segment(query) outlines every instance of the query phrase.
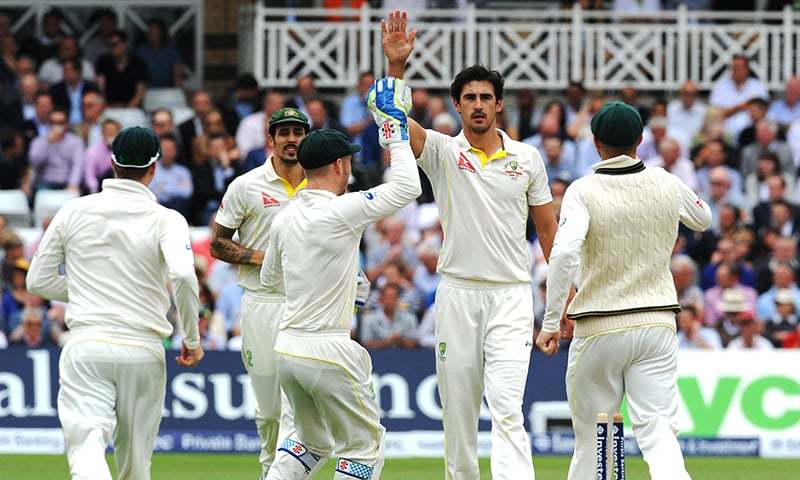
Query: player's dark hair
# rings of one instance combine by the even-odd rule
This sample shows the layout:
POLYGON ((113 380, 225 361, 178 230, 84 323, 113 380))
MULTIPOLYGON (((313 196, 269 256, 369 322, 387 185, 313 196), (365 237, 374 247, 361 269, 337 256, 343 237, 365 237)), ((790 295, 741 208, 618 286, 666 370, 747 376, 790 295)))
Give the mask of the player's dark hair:
POLYGON ((482 65, 474 65, 463 70, 457 74, 450 87, 450 94, 453 100, 458 103, 464 87, 468 83, 474 81, 488 81, 493 85, 495 97, 498 101, 503 99, 504 80, 502 76, 498 71, 489 69, 482 65))

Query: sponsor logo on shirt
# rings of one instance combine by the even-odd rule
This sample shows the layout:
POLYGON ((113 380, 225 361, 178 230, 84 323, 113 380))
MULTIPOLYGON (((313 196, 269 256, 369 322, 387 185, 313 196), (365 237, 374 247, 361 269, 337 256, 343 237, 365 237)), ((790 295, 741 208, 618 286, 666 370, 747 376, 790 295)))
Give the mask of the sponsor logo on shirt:
POLYGON ((512 179, 515 180, 519 177, 523 175, 523 169, 515 159, 510 161, 506 162, 503 168, 503 172, 512 179))
POLYGON ((360 193, 368 200, 371 200, 375 199, 376 196, 374 192, 369 191, 365 191, 360 193))
POLYGON ((264 192, 261 193, 262 200, 264 207, 269 207, 280 206, 280 202, 278 200, 264 192))
POLYGON ((462 170, 468 171, 472 173, 476 173, 476 171, 469 160, 463 152, 459 154, 458 164, 458 168, 462 170))

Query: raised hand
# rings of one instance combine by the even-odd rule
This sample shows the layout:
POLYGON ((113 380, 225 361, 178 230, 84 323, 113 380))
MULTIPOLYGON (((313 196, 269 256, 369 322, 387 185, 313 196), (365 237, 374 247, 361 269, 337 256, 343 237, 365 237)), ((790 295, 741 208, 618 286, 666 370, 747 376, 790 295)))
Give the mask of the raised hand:
POLYGON ((390 12, 388 19, 381 21, 382 43, 385 56, 390 64, 400 64, 404 65, 414 48, 414 40, 417 33, 416 28, 407 34, 408 12, 398 10, 390 12))
POLYGON ((377 80, 367 96, 367 106, 379 128, 379 141, 384 148, 393 143, 409 141, 409 137, 407 115, 411 108, 411 91, 404 81, 391 77, 385 77, 377 80))

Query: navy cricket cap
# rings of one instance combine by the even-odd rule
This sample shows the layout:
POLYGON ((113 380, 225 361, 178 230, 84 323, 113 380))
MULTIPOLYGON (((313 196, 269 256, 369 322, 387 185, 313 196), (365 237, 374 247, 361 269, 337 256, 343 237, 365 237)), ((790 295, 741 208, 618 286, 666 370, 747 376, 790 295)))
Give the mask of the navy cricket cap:
POLYGON ((594 116, 591 122, 591 130, 596 139, 602 143, 611 147, 618 148, 631 147, 637 143, 643 133, 643 123, 640 114, 634 107, 622 102, 606 102, 594 116))
POLYGON ((297 155, 299 162, 304 169, 313 169, 322 167, 330 164, 341 158, 348 156, 360 151, 361 147, 355 144, 351 144, 347 136, 343 133, 337 130, 331 129, 319 129, 311 132, 303 138, 299 145, 297 155))
POLYGON ((134 168, 146 168, 153 164, 161 155, 159 139, 151 129, 137 126, 124 128, 114 139, 111 146, 112 152, 112 159, 115 164, 121 167, 134 168))

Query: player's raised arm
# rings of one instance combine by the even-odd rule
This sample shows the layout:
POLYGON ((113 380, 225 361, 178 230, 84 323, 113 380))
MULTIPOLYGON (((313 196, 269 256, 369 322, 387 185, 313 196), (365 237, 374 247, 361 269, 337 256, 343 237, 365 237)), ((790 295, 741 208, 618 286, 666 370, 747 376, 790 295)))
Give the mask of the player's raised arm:
POLYGON ((65 258, 64 249, 64 236, 63 232, 64 222, 68 209, 62 208, 52 221, 50 226, 45 232, 38 249, 32 260, 26 279, 27 289, 34 294, 50 300, 68 302, 68 290, 66 277, 61 275, 59 271, 60 265, 64 263, 65 258))
MULTIPOLYGON (((408 15, 407 11, 391 11, 387 20, 381 20, 382 43, 385 56, 388 62, 388 75, 400 79, 404 78, 406 62, 414 47, 414 40, 417 33, 416 28, 407 33, 408 15)), ((426 136, 425 129, 412 119, 408 117, 408 127, 410 139, 410 145, 416 159, 421 155, 424 148, 426 136)))

